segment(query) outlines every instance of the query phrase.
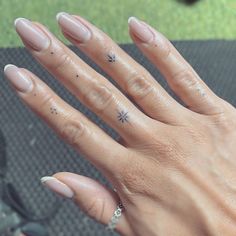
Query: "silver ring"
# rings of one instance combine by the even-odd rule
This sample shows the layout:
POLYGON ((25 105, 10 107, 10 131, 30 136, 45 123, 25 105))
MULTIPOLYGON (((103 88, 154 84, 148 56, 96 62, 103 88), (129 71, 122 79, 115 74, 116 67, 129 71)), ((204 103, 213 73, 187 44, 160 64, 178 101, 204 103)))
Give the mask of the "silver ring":
POLYGON ((119 204, 118 204, 116 209, 113 214, 113 215, 106 228, 107 230, 114 231, 119 220, 122 215, 122 213, 124 209, 124 207, 120 201, 119 204))

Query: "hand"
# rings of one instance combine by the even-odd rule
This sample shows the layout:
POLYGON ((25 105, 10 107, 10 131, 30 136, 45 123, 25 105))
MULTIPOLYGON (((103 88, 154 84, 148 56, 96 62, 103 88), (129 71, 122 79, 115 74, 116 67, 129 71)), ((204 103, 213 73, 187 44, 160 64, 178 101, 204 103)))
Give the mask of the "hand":
POLYGON ((171 97, 143 67, 136 62, 119 47, 104 33, 81 17, 62 13, 57 16, 63 35, 90 57, 119 84, 121 91, 86 64, 42 25, 25 19, 17 19, 15 23, 17 31, 26 47, 37 60, 60 81, 81 101, 121 135, 121 143, 117 142, 81 113, 65 102, 35 75, 28 70, 11 65, 6 66, 5 71, 6 76, 12 83, 21 99, 64 139, 85 156, 108 178, 116 190, 114 191, 89 178, 71 173, 63 172, 42 179, 46 186, 66 197, 70 197, 92 217, 104 224, 108 224, 120 199, 124 207, 124 211, 116 229, 122 235, 236 235, 236 190, 235 186, 236 176, 236 113, 235 108, 212 92, 166 38, 150 26, 134 17, 129 19, 129 31, 132 39, 140 49, 157 67, 165 77, 169 85, 182 100, 188 108, 181 105, 171 97))

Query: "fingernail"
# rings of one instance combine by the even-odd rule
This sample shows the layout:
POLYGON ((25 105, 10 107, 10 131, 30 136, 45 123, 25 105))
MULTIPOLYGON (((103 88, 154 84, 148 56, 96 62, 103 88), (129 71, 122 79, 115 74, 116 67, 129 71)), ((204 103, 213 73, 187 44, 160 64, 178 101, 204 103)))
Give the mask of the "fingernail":
POLYGON ((74 195, 74 193, 71 188, 54 177, 48 176, 44 176, 46 177, 42 177, 41 180, 42 184, 43 184, 47 187, 54 192, 55 192, 60 195, 66 198, 72 198, 74 195))
POLYGON ((128 19, 128 23, 131 30, 142 42, 146 43, 152 40, 154 36, 150 29, 148 27, 135 17, 131 17, 128 19))
POLYGON ((31 91, 33 87, 33 83, 30 77, 19 68, 14 65, 9 64, 4 67, 4 73, 6 77, 17 90, 21 92, 26 93, 31 91))
POLYGON ((14 23, 17 32, 25 43, 31 47, 33 49, 37 51, 40 51, 45 49, 49 46, 50 42, 50 41, 46 34, 36 26, 29 20, 24 18, 17 18, 14 23))
POLYGON ((91 33, 90 31, 83 23, 73 16, 63 12, 59 12, 56 17, 60 27, 61 27, 62 31, 63 31, 69 35, 76 40, 81 41, 79 42, 84 42, 88 41, 91 37, 91 33))

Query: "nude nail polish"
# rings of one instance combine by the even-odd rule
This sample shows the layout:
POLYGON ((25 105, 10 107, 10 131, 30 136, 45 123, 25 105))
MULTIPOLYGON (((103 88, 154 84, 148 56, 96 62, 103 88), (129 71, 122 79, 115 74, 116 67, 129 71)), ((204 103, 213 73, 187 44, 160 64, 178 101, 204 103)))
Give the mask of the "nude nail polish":
POLYGON ((54 177, 48 176, 44 176, 46 177, 42 177, 41 180, 42 184, 46 186, 48 188, 54 192, 55 192, 60 195, 66 198, 72 198, 74 195, 74 193, 71 188, 54 177))
POLYGON ((23 18, 17 18, 14 23, 17 32, 23 41, 24 42, 28 45, 34 50, 39 51, 41 51, 45 49, 49 46, 50 42, 50 41, 47 35, 30 21, 30 20, 23 18))
POLYGON ((61 27, 62 31, 63 31, 74 39, 79 41, 82 43, 88 41, 91 37, 91 33, 90 31, 83 23, 73 16, 68 14, 69 13, 60 12, 62 13, 58 13, 56 17, 60 27, 61 27))
POLYGON ((4 73, 6 77, 17 90, 21 92, 26 93, 31 91, 33 87, 33 83, 30 77, 19 68, 14 65, 8 64, 10 65, 6 65, 4 69, 4 73))
POLYGON ((148 27, 148 26, 143 23, 135 17, 130 17, 128 20, 129 27, 132 33, 139 38, 142 42, 146 43, 151 41, 154 37, 154 35, 148 27))

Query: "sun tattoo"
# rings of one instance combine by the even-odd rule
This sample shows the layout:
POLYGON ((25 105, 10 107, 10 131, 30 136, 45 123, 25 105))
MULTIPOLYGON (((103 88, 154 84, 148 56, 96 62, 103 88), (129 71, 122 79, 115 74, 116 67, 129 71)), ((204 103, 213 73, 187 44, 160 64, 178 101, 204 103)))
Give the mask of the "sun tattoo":
POLYGON ((118 113, 117 117, 120 122, 125 123, 123 122, 128 122, 128 117, 129 119, 128 112, 122 111, 118 111, 118 113))

